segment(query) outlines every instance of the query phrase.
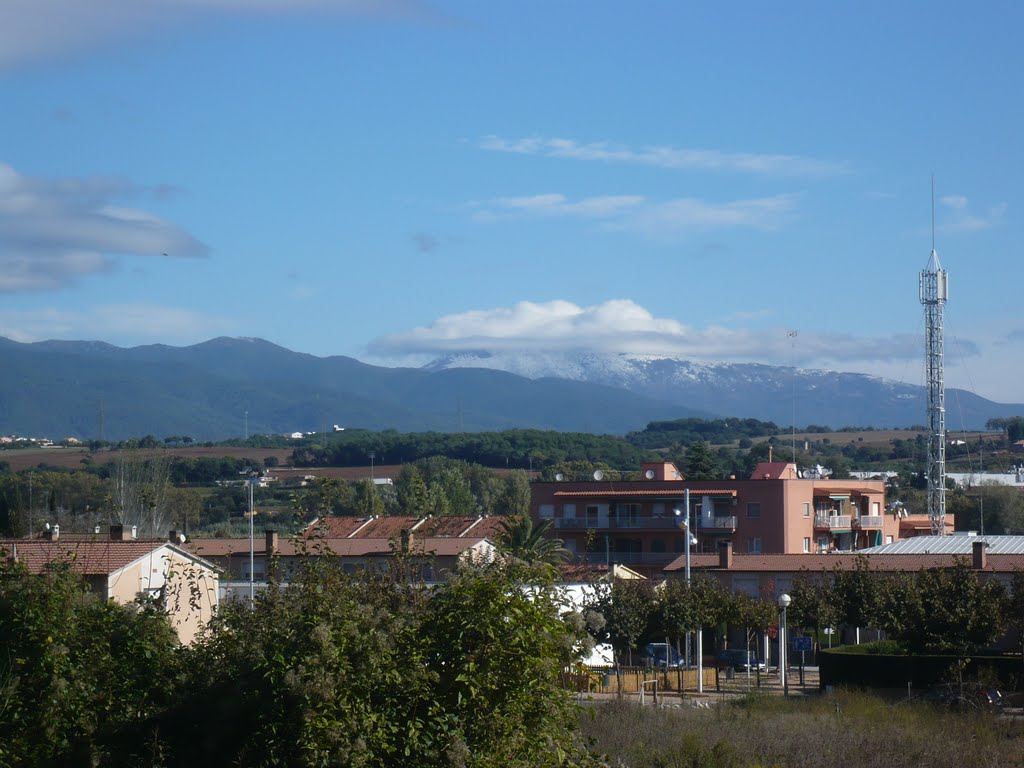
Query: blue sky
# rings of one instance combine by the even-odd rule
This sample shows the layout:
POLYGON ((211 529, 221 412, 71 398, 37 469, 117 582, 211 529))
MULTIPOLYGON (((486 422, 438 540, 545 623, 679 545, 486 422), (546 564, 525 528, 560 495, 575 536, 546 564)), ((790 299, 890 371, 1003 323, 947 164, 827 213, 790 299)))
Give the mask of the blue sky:
POLYGON ((923 317, 916 282, 931 250, 931 175, 935 174, 936 246, 951 279, 946 329, 947 383, 1004 402, 1024 402, 1024 319, 1019 310, 1024 94, 1024 5, 1012 2, 938 3, 421 2, 410 0, 3 0, 0 14, 0 334, 19 340, 98 339, 120 345, 193 343, 221 335, 262 337, 298 351, 406 364, 458 349, 618 351, 859 371, 923 382, 923 317))

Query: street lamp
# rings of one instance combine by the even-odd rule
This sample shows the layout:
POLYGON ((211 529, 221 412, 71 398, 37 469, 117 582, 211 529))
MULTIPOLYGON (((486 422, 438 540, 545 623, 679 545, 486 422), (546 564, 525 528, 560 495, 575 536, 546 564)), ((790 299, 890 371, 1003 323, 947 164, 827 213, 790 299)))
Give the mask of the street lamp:
POLYGON ((788 594, 784 593, 778 597, 778 604, 780 608, 780 621, 778 638, 779 640, 779 667, 784 696, 788 696, 788 682, 786 672, 786 658, 787 630, 786 619, 787 609, 793 600, 788 594))
POLYGON ((254 592, 255 588, 254 571, 254 486, 259 476, 258 472, 254 470, 249 473, 248 483, 249 487, 249 522, 250 566, 249 573, 250 591, 250 608, 254 607, 254 592))
MULTIPOLYGON (((693 535, 690 526, 690 493, 688 488, 684 490, 684 511, 677 508, 673 510, 674 515, 682 520, 677 520, 677 525, 685 530, 686 539, 685 554, 685 579, 688 589, 691 584, 691 546, 696 543, 696 539, 693 535)), ((687 631, 686 642, 685 665, 688 670, 690 666, 690 635, 687 631)), ((701 651, 698 647, 698 659, 701 651)))

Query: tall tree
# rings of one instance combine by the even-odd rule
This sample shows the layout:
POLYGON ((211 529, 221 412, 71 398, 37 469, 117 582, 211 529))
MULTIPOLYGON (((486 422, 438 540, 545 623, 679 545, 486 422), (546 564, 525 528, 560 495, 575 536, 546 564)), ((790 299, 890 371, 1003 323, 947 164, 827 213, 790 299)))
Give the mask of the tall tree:
POLYGON ((712 480, 721 478, 721 469, 707 442, 703 440, 697 440, 688 446, 686 453, 685 476, 691 480, 712 480))
POLYGON ((414 464, 405 464, 395 481, 395 489, 397 494, 399 511, 401 515, 421 517, 428 512, 428 491, 421 472, 414 464))
POLYGON ((371 516, 378 516, 384 514, 384 505, 373 482, 369 479, 365 479, 356 484, 353 502, 353 507, 357 515, 366 517, 371 516))
POLYGON ((531 492, 527 473, 516 469, 504 477, 496 508, 497 513, 505 515, 530 515, 531 492))

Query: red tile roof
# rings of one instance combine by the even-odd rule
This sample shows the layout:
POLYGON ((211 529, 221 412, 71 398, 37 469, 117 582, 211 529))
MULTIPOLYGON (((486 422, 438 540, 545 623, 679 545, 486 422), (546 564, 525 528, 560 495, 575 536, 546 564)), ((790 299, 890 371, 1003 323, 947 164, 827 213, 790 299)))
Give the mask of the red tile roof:
POLYGON ((353 534, 360 528, 373 519, 365 517, 343 516, 331 516, 320 518, 309 525, 304 532, 310 535, 323 536, 327 538, 345 538, 353 534))
POLYGON ((478 518, 474 516, 436 516, 423 519, 414 532, 419 535, 438 537, 457 537, 461 535, 477 522, 478 518))
POLYGON ((107 575, 120 569, 168 544, 162 540, 145 540, 113 541, 108 539, 96 540, 23 540, 5 539, 0 541, 0 557, 15 558, 25 564, 32 573, 41 573, 51 563, 69 562, 73 572, 86 576, 107 575))
POLYGON ((387 539, 399 539, 403 530, 413 530, 420 521, 418 517, 406 516, 382 516, 370 520, 366 525, 361 527, 347 538, 387 539))

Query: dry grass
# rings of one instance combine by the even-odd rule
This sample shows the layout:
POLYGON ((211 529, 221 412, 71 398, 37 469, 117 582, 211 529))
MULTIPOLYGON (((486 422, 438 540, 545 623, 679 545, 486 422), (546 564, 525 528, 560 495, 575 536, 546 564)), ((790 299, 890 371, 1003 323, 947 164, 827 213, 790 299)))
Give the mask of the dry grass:
POLYGON ((985 715, 960 715, 937 711, 926 705, 890 704, 867 693, 839 692, 830 696, 785 700, 778 697, 754 696, 705 709, 660 709, 624 703, 600 705, 584 713, 582 727, 595 752, 606 755, 609 764, 634 768, 667 768, 700 766, 710 768, 747 768, 775 766, 790 768, 857 768, 865 766, 892 768, 1005 768, 1024 765, 1024 724, 1021 719, 997 718, 985 715))

